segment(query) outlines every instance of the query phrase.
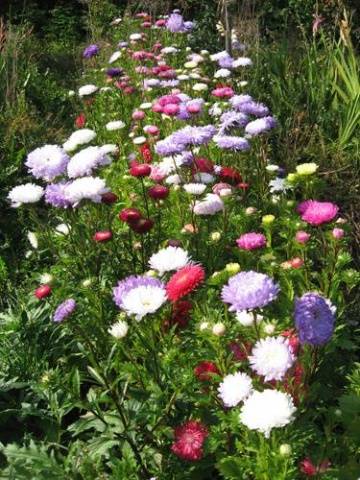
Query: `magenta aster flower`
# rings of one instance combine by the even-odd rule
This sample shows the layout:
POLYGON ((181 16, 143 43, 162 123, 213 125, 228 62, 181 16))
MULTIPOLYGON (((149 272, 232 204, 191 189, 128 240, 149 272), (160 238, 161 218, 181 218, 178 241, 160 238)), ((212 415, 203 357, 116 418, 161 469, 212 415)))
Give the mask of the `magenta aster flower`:
POLYGON ((266 246, 266 238, 263 234, 254 232, 250 232, 242 235, 236 241, 238 247, 244 250, 254 250, 260 248, 262 248, 266 246))
POLYGON ((301 216, 302 220, 312 225, 317 226, 332 221, 338 213, 339 207, 335 204, 331 202, 322 202, 314 200, 307 200, 300 203, 297 207, 298 212, 301 216))

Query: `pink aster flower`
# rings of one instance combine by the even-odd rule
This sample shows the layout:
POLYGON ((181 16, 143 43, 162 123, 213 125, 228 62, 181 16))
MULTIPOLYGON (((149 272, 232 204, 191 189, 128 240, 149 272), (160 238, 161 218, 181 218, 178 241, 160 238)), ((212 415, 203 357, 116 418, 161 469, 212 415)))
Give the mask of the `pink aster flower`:
POLYGON ((195 461, 200 460, 203 454, 203 444, 208 434, 207 428, 201 423, 197 421, 189 421, 175 429, 175 442, 173 443, 171 448, 172 452, 182 459, 190 461, 195 461))
POLYGON ((307 200, 302 202, 297 206, 297 210, 303 220, 308 223, 312 225, 316 226, 332 221, 338 213, 339 207, 335 204, 331 202, 322 202, 314 200, 307 200))
POLYGON ((252 250, 265 247, 266 245, 266 238, 263 234, 254 232, 249 232, 251 233, 246 233, 240 236, 236 241, 238 247, 244 250, 252 250))

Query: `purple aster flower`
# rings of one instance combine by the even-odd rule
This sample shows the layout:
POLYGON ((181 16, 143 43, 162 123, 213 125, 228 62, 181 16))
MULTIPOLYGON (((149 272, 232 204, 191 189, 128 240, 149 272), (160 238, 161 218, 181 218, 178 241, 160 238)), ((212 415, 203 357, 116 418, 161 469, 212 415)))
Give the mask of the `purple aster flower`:
POLYGON ((106 75, 112 78, 122 75, 123 71, 121 68, 115 67, 113 67, 106 70, 106 75))
POLYGON ((249 115, 253 115, 257 117, 263 117, 268 115, 269 113, 269 109, 264 104, 253 101, 248 101, 250 102, 241 103, 236 109, 244 113, 249 115))
POLYGON ((248 116, 240 112, 234 111, 233 109, 222 114, 220 118, 221 126, 220 124, 220 129, 219 133, 222 134, 228 129, 236 127, 245 127, 248 122, 248 116))
POLYGON ((178 13, 172 13, 167 20, 166 25, 166 27, 170 32, 175 33, 180 33, 185 32, 186 28, 184 24, 184 20, 182 16, 178 13))
POLYGON ((90 45, 84 49, 83 53, 83 57, 86 58, 90 58, 98 54, 99 50, 100 50, 99 46, 95 44, 92 44, 90 45))
POLYGON ((216 143, 219 148, 227 150, 240 151, 245 151, 250 149, 250 145, 248 141, 244 138, 242 137, 224 135, 222 136, 218 136, 214 138, 215 143, 216 143))
POLYGON ((334 328, 335 318, 330 302, 323 297, 314 292, 310 292, 295 300, 295 312, 294 310, 295 325, 298 331, 300 343, 314 345, 321 345, 327 342, 331 338, 334 328))
POLYGON ((72 314, 76 307, 76 303, 74 300, 70 298, 61 303, 57 308, 54 313, 53 317, 53 321, 59 323, 66 319, 67 318, 72 314))
POLYGON ((163 156, 170 156, 182 153, 186 148, 187 147, 183 144, 179 144, 174 142, 170 135, 169 137, 167 137, 163 140, 157 142, 155 146, 155 151, 158 155, 163 156))
POLYGON ((209 143, 212 138, 216 132, 216 128, 212 125, 208 125, 206 126, 187 126, 175 132, 171 136, 173 141, 180 144, 189 145, 201 145, 209 143))
POLYGON ((176 116, 177 119, 182 120, 188 120, 191 118, 191 114, 188 111, 185 104, 183 103, 181 104, 179 104, 179 110, 176 116))
POLYGON ((224 68, 231 69, 234 60, 229 54, 227 55, 225 57, 225 55, 218 59, 218 65, 222 68, 224 68))
POLYGON ((128 46, 128 42, 124 41, 120 41, 118 44, 118 47, 121 48, 126 48, 128 46))
POLYGON ((268 131, 276 126, 276 122, 275 118, 270 116, 265 116, 267 117, 260 118, 250 122, 246 125, 245 130, 246 133, 251 136, 256 136, 267 131, 268 131))
POLYGON ((195 22, 189 21, 185 21, 184 24, 184 29, 186 33, 190 32, 194 27, 195 26, 195 22))
POLYGON ((228 284, 223 287, 221 295, 223 302, 230 304, 229 311, 236 311, 251 310, 257 308, 262 308, 277 298, 280 289, 278 284, 273 281, 270 277, 265 274, 254 272, 256 271, 245 271, 237 274, 229 279, 228 284))
POLYGON ((65 198, 65 188, 72 182, 58 182, 60 183, 55 183, 47 185, 45 192, 45 202, 55 207, 60 208, 68 208, 72 204, 65 198))
POLYGON ((66 169, 67 165, 70 160, 70 158, 62 148, 57 145, 46 145, 36 149, 28 154, 25 164, 28 168, 28 169, 35 178, 40 178, 46 181, 51 181, 59 175, 63 174, 66 169))
POLYGON ((230 99, 229 101, 231 105, 235 110, 239 110, 240 106, 241 106, 246 103, 252 102, 254 100, 253 99, 250 95, 244 94, 240 94, 242 95, 236 95, 231 98, 230 99))
POLYGON ((252 250, 265 247, 266 245, 266 238, 263 234, 254 232, 250 232, 242 235, 236 241, 238 247, 244 250, 252 250))
POLYGON ((124 296, 128 293, 133 289, 142 286, 150 286, 154 287, 165 288, 164 284, 158 279, 152 277, 148 277, 139 275, 133 275, 128 277, 123 280, 118 282, 117 286, 113 290, 113 299, 115 303, 119 308, 123 308, 123 303, 122 303, 124 296))

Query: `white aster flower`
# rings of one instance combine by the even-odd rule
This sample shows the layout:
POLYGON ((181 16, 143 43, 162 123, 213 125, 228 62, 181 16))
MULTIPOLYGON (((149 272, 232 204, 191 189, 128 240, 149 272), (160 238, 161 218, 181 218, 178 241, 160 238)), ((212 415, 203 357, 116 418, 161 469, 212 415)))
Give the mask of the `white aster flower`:
POLYGON ((119 151, 119 147, 115 144, 107 144, 100 146, 101 151, 105 154, 117 154, 119 151))
POLYGON ((109 92, 113 89, 111 87, 107 86, 106 87, 102 87, 100 88, 100 92, 109 92))
POLYGON ((217 102, 215 102, 211 107, 209 110, 209 114, 212 116, 220 116, 223 112, 221 107, 219 103, 217 102))
POLYGON ((144 110, 149 109, 152 107, 152 103, 150 102, 145 102, 141 104, 139 108, 140 109, 144 110))
POLYGON ((83 199, 88 199, 96 203, 100 203, 102 198, 101 196, 110 190, 107 188, 104 180, 98 177, 87 176, 75 180, 64 189, 64 194, 66 199, 75 206, 83 199))
POLYGON ((129 327, 127 323, 127 322, 119 320, 115 323, 108 329, 108 333, 117 339, 121 339, 125 337, 127 335, 129 327))
POLYGON ((257 391, 251 394, 245 401, 240 414, 240 421, 251 430, 256 430, 264 433, 265 437, 269 438, 272 428, 284 427, 293 420, 293 416, 296 410, 292 397, 288 394, 275 390, 266 389, 262 392, 257 391))
POLYGON ((286 192, 288 190, 292 188, 285 178, 283 178, 277 177, 269 182, 270 193, 286 192))
POLYGON ((49 284, 53 281, 54 277, 50 274, 49 273, 45 273, 40 275, 40 284, 49 284))
POLYGON ((149 286, 140 286, 132 289, 122 298, 122 308, 129 315, 135 315, 136 320, 139 321, 147 314, 156 312, 167 300, 165 289, 160 287, 147 285, 149 286))
POLYGON ((201 79, 201 75, 196 71, 192 71, 194 72, 189 73, 189 77, 192 79, 199 80, 197 79, 201 79))
POLYGON ((161 276, 166 272, 177 270, 185 266, 190 262, 190 258, 188 252, 181 248, 177 247, 169 246, 152 255, 149 260, 149 266, 154 270, 158 271, 161 276))
POLYGON ((33 232, 29 232, 27 233, 27 237, 29 241, 29 242, 33 248, 33 249, 37 249, 38 247, 38 240, 36 234, 33 232))
MULTIPOLYGON (((239 323, 243 326, 248 327, 246 326, 251 326, 254 324, 255 320, 255 316, 253 312, 249 312, 245 310, 241 311, 236 312, 236 318, 239 323)), ((256 315, 256 323, 258 324, 263 320, 263 316, 260 315, 256 315)))
POLYGON ((98 87, 92 84, 87 84, 89 85, 85 85, 79 88, 78 93, 80 97, 90 95, 95 93, 98 89, 98 87))
POLYGON ((95 140, 96 135, 95 131, 85 128, 84 129, 80 129, 73 132, 66 142, 63 145, 63 147, 66 152, 70 152, 74 150, 79 146, 91 142, 94 138, 95 140))
POLYGON ((191 183, 187 184, 184 184, 183 187, 186 192, 192 195, 200 195, 205 192, 206 186, 206 185, 202 183, 191 183))
POLYGON ((238 58, 232 62, 232 66, 233 68, 242 67, 251 66, 253 63, 251 59, 247 57, 240 57, 238 58))
POLYGON ((121 57, 122 53, 119 51, 115 51, 111 56, 108 63, 112 64, 113 63, 116 61, 121 57))
POLYGON ((69 178, 75 178, 86 175, 90 175, 94 169, 100 166, 108 165, 112 162, 111 158, 106 155, 100 147, 96 146, 92 146, 84 149, 79 152, 73 156, 68 164, 67 169, 68 174, 69 178))
POLYGON ((224 68, 217 70, 214 75, 214 78, 227 78, 231 76, 231 71, 225 68, 224 68))
POLYGON ((140 33, 134 33, 130 35, 129 38, 131 41, 135 41, 143 39, 142 38, 142 34, 140 33))
POLYGON ((161 53, 165 54, 169 54, 176 53, 180 50, 175 47, 171 46, 167 47, 165 47, 161 49, 161 53))
POLYGON ((195 205, 193 210, 195 214, 200 215, 213 215, 218 212, 224 210, 224 204, 222 200, 218 195, 208 193, 203 201, 196 201, 195 205))
POLYGON ((192 89, 199 92, 208 90, 208 85, 205 83, 197 83, 193 85, 192 89))
POLYGON ((237 405, 242 401, 249 396, 252 391, 252 381, 250 377, 244 373, 238 372, 236 373, 227 375, 220 384, 218 388, 219 396, 223 402, 226 407, 233 407, 237 405))
POLYGON ((189 78, 189 75, 185 74, 181 74, 177 76, 177 79, 181 81, 185 81, 189 80, 190 76, 189 78))
POLYGON ((250 367, 254 371, 259 375, 264 376, 264 381, 278 380, 282 380, 284 377, 288 369, 293 365, 295 358, 289 346, 288 340, 281 336, 277 337, 269 337, 257 341, 249 357, 250 367))
POLYGON ((31 203, 35 203, 39 201, 43 195, 44 191, 42 187, 32 183, 28 183, 26 184, 20 185, 13 188, 9 193, 7 197, 11 202, 11 206, 15 208, 19 207, 23 204, 31 203))
POLYGON ((123 121, 119 120, 117 121, 112 121, 108 122, 105 126, 106 130, 111 131, 118 130, 124 128, 126 124, 123 121))
POLYGON ((229 56, 228 52, 224 50, 225 51, 218 52, 214 54, 210 55, 210 59, 213 61, 217 61, 223 58, 227 58, 229 56))
POLYGON ((70 231, 70 227, 67 224, 63 223, 62 224, 58 224, 55 228, 56 233, 60 235, 68 235, 70 231))
POLYGON ((136 145, 140 145, 145 143, 146 141, 146 137, 142 136, 138 136, 138 137, 133 138, 133 143, 136 145))

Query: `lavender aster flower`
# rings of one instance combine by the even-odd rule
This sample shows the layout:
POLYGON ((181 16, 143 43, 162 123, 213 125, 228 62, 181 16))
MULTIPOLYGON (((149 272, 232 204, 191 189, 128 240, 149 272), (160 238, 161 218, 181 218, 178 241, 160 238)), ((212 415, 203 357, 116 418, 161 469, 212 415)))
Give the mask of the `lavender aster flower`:
POLYGON ((244 113, 249 115, 253 115, 257 117, 263 117, 268 115, 269 113, 269 109, 264 104, 253 101, 251 101, 240 104, 236 109, 244 113))
POLYGON ((183 144, 173 142, 172 136, 170 136, 156 143, 155 147, 155 151, 158 155, 163 156, 170 156, 182 153, 186 148, 187 147, 183 144))
POLYGON ((305 294, 301 297, 295 300, 295 309, 294 313, 295 321, 295 325, 298 331, 299 339, 302 344, 321 345, 327 342, 331 337, 334 329, 335 317, 333 312, 327 300, 323 297, 314 292, 310 292, 305 294))
POLYGON ((231 69, 233 64, 234 59, 228 54, 229 55, 225 55, 218 59, 218 65, 222 68, 224 68, 231 69))
POLYGON ((246 133, 251 136, 256 136, 273 128, 276 126, 276 121, 273 117, 269 116, 265 116, 267 117, 260 118, 250 122, 246 125, 245 130, 246 133))
POLYGON ((53 320, 55 322, 59 323, 66 319, 67 318, 72 314, 76 307, 76 302, 72 299, 71 298, 66 300, 59 305, 54 313, 53 320))
POLYGON ((214 137, 214 140, 218 147, 226 150, 241 151, 249 150, 250 149, 250 145, 249 143, 246 139, 242 137, 232 136, 222 135, 224 136, 220 136, 214 137))
POLYGON ((164 80, 160 81, 160 87, 165 88, 175 87, 179 85, 179 80, 175 79, 171 79, 169 80, 164 80))
POLYGON ((118 282, 117 286, 113 290, 113 299, 115 303, 119 308, 123 308, 123 300, 126 295, 133 289, 140 287, 152 286, 153 287, 165 288, 163 282, 155 278, 151 277, 147 277, 139 275, 133 275, 128 277, 123 280, 118 282))
POLYGON ((83 57, 86 58, 90 58, 98 54, 99 50, 100 50, 99 46, 95 44, 92 44, 90 45, 84 49, 83 53, 83 57))
POLYGON ((244 127, 247 125, 248 121, 248 116, 240 112, 234 111, 235 110, 231 110, 226 112, 221 115, 220 120, 221 123, 219 133, 221 134, 225 133, 225 131, 231 128, 238 127, 244 127))
POLYGON ((71 159, 67 167, 68 176, 71 178, 74 178, 86 175, 90 175, 94 169, 100 166, 109 165, 111 162, 111 158, 106 155, 100 147, 95 146, 91 146, 82 150, 74 155, 71 159))
POLYGON ((240 106, 246 103, 252 102, 254 100, 253 99, 250 95, 244 94, 240 94, 242 95, 236 95, 231 98, 230 99, 229 101, 231 105, 235 110, 239 110, 240 106))
POLYGON ((175 33, 181 33, 187 30, 184 24, 184 20, 182 16, 178 13, 172 13, 169 17, 166 23, 166 27, 170 32, 175 33))
POLYGON ((172 140, 176 143, 180 144, 189 145, 201 145, 209 143, 212 138, 216 132, 216 128, 212 125, 205 126, 187 126, 175 132, 171 136, 172 140))
POLYGON ((71 183, 69 182, 58 182, 60 183, 55 183, 47 185, 45 192, 45 202, 55 207, 60 208, 68 208, 72 204, 65 198, 65 191, 66 187, 71 183))
POLYGON ((236 311, 251 310, 257 308, 262 308, 277 298, 280 289, 277 283, 275 283, 268 275, 252 271, 245 271, 237 274, 229 279, 228 284, 223 287, 221 295, 223 302, 230 304, 229 311, 236 311))
POLYGON ((62 148, 57 145, 44 145, 44 146, 36 149, 28 154, 25 164, 31 173, 36 178, 40 178, 46 181, 51 181, 57 176, 62 174, 65 171, 70 158, 62 148))

